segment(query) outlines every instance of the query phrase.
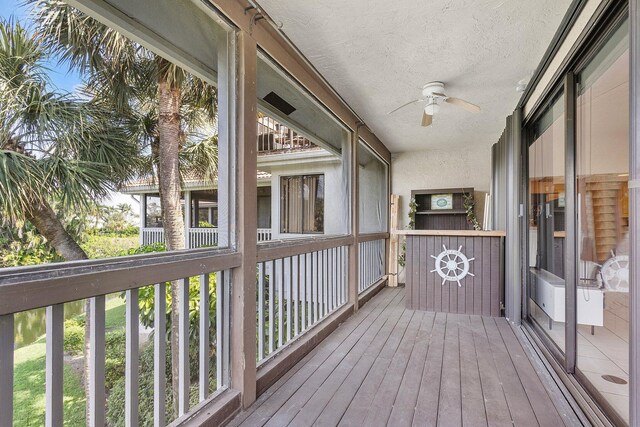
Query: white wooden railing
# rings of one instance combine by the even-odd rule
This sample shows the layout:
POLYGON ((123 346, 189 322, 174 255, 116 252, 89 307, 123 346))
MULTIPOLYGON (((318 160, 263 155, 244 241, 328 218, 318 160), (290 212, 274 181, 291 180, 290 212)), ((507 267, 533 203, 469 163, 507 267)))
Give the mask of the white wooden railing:
POLYGON ((179 333, 178 356, 179 369, 178 418, 183 421, 190 416, 189 392, 197 387, 200 402, 207 400, 206 405, 229 384, 229 350, 231 269, 240 266, 240 255, 236 253, 216 253, 197 251, 187 254, 167 253, 120 257, 115 260, 98 260, 4 269, 0 278, 0 427, 13 426, 14 387, 14 315, 19 312, 46 307, 46 366, 45 370, 46 388, 42 390, 46 407, 44 419, 33 421, 42 425, 60 426, 64 424, 63 398, 64 340, 64 304, 88 298, 90 302, 90 346, 88 366, 90 426, 102 426, 106 424, 105 408, 109 403, 105 386, 105 295, 126 292, 126 328, 125 406, 121 409, 125 414, 125 425, 137 426, 139 419, 139 354, 139 295, 140 285, 145 283, 154 288, 154 325, 153 350, 153 410, 155 426, 165 426, 166 384, 166 358, 169 351, 166 339, 166 281, 178 280, 179 296, 179 333), (190 277, 197 278, 191 286, 198 286, 198 375, 191 375, 189 366, 189 340, 191 328, 197 328, 190 321, 190 277), (210 329, 210 304, 215 304, 216 312, 215 331, 210 329), (211 286, 215 286, 215 302, 209 298, 211 286), (210 367, 215 370, 214 380, 210 380, 210 367))
POLYGON ((164 243, 164 228, 154 228, 148 227, 150 228, 142 228, 141 232, 142 234, 141 245, 151 245, 159 243, 164 243))
POLYGON ((385 275, 385 257, 386 243, 385 239, 379 239, 375 240, 365 241, 359 243, 359 283, 358 289, 360 293, 364 291, 377 282, 385 275))
POLYGON ((279 257, 267 255, 260 257, 257 266, 257 362, 265 362, 269 357, 304 333, 346 303, 348 298, 347 291, 348 273, 347 269, 348 249, 346 245, 339 245, 325 249, 279 257))
POLYGON ((218 228, 190 228, 188 230, 189 248, 195 248, 217 246, 218 244, 218 228))
MULTIPOLYGON (((188 230, 189 244, 189 248, 195 248, 217 246, 218 244, 218 228, 191 228, 188 230)), ((141 232, 142 233, 141 244, 144 245, 152 245, 158 243, 164 243, 164 228, 143 228, 141 232)), ((258 242, 268 241, 271 240, 272 233, 270 228, 259 228, 257 231, 257 238, 258 242)))
POLYGON ((258 228, 257 231, 257 241, 259 242, 263 242, 270 241, 272 238, 272 232, 270 228, 258 228))

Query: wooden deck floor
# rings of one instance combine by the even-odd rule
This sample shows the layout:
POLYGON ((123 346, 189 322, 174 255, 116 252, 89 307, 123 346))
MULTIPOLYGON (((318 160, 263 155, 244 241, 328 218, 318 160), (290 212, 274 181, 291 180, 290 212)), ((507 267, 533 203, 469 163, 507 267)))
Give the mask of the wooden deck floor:
POLYGON ((386 288, 343 324, 274 385, 259 397, 258 401, 232 421, 231 426, 385 426, 554 426, 573 425, 572 417, 560 414, 535 371, 517 337, 504 319, 409 310, 405 308, 404 289, 386 288))

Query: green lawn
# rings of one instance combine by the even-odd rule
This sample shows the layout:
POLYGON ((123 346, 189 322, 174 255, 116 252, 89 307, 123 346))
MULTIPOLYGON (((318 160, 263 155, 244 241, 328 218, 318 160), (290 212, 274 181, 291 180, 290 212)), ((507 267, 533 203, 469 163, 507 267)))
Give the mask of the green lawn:
MULTIPOLYGON (((35 343, 17 350, 15 354, 14 387, 14 426, 44 426, 45 400, 45 343, 43 339, 35 343)), ((79 426, 84 425, 84 418, 85 400, 80 378, 70 367, 65 366, 64 373, 64 404, 65 426, 79 426)))
MULTIPOLYGON (((44 424, 45 402, 45 337, 41 337, 37 342, 14 351, 14 426, 40 426, 44 424)), ((80 375, 70 367, 65 365, 63 381, 64 381, 64 426, 85 426, 85 398, 80 375)), ((107 300, 106 305, 106 326, 107 332, 125 328, 125 301, 120 297, 107 300)))

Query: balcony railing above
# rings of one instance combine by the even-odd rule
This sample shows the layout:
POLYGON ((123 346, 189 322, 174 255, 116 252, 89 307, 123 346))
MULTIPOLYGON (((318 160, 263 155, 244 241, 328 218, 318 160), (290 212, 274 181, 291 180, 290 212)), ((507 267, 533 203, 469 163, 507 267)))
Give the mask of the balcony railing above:
POLYGON ((257 126, 257 147, 259 155, 278 154, 282 154, 313 149, 319 149, 321 148, 305 137, 268 116, 258 117, 257 126))
MULTIPOLYGON (((196 248, 218 246, 218 228, 190 228, 188 231, 188 236, 189 248, 196 248)), ((141 229, 141 245, 151 245, 165 242, 164 235, 164 229, 156 227, 146 227, 141 229)), ((259 228, 257 231, 257 238, 258 242, 269 241, 272 237, 271 229, 265 228, 259 228)))

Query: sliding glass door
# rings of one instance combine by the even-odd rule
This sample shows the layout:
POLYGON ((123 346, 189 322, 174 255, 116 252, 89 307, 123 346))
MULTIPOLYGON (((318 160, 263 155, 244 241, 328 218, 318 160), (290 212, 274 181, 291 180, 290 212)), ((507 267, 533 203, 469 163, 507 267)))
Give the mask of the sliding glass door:
POLYGON ((529 313, 531 318, 552 341, 563 354, 565 349, 565 279, 564 275, 565 191, 565 128, 564 99, 561 93, 550 104, 533 126, 531 142, 528 148, 528 199, 529 210, 528 214, 529 258, 529 313))
POLYGON ((615 413, 628 422, 629 404, 629 192, 629 56, 628 23, 624 22, 614 31, 603 46, 577 77, 576 128, 577 213, 578 261, 577 324, 577 368, 615 413))
POLYGON ((619 20, 566 77, 564 83, 527 128, 528 140, 526 181, 528 186, 528 274, 527 287, 528 319, 564 367, 580 381, 616 425, 629 424, 629 266, 629 219, 633 214, 629 207, 629 32, 627 20, 619 20))

